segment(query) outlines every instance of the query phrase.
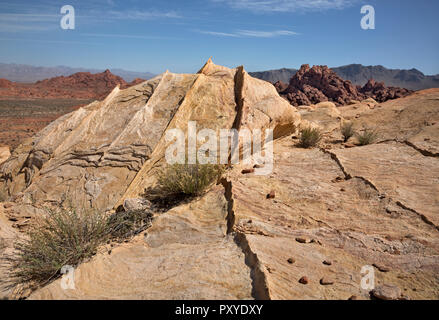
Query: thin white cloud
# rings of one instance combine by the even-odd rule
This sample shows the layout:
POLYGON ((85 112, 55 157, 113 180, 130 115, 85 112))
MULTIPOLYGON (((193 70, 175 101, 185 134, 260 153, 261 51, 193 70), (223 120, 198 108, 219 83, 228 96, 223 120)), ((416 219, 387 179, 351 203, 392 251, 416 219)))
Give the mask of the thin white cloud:
POLYGON ((208 31, 198 31, 199 33, 209 35, 225 37, 239 37, 239 35, 231 33, 220 32, 208 31))
POLYGON ((223 3, 235 9, 243 9, 252 11, 256 13, 273 12, 287 12, 320 11, 334 9, 343 9, 349 7, 359 1, 357 0, 211 0, 212 2, 223 3))
POLYGON ((175 38, 170 38, 158 36, 141 35, 123 34, 112 34, 94 33, 83 33, 80 35, 91 37, 95 37, 114 38, 118 38, 137 39, 144 39, 148 40, 159 39, 174 39, 175 41, 175 38))
MULTIPOLYGON (((60 6, 46 5, 42 5, 39 7, 25 6, 17 4, 6 5, 0 2, 0 25, 1 23, 0 33, 9 33, 33 31, 37 32, 58 29, 60 20, 64 16, 60 12, 60 6)), ((91 5, 87 4, 87 11, 84 6, 76 7, 75 15, 78 20, 80 19, 81 25, 99 24, 108 23, 109 21, 124 20, 136 20, 141 21, 165 19, 177 19, 184 18, 175 11, 139 10, 130 10, 118 11, 111 9, 112 0, 102 0, 99 3, 107 5, 98 6, 98 3, 91 5)))
POLYGON ((223 37, 232 37, 239 38, 248 37, 267 38, 271 38, 283 36, 291 36, 298 35, 300 34, 289 30, 262 31, 250 30, 239 30, 232 33, 221 32, 209 31, 198 31, 199 33, 204 34, 223 37))
POLYGON ((131 10, 127 11, 111 11, 106 14, 107 18, 111 19, 132 20, 149 20, 162 18, 173 19, 178 19, 183 17, 181 15, 173 11, 166 12, 156 11, 140 11, 131 10))
POLYGON ((54 40, 36 39, 15 38, 6 38, 0 37, 0 40, 3 41, 10 41, 27 42, 46 43, 53 43, 72 44, 78 44, 97 45, 101 45, 102 43, 93 42, 73 41, 54 40))
POLYGON ((14 32, 37 31, 46 31, 52 29, 54 29, 59 26, 59 16, 52 14, 28 14, 6 13, 0 13, 0 33, 14 32))
POLYGON ((245 30, 241 30, 238 32, 241 36, 256 37, 265 38, 269 38, 281 36, 289 36, 298 35, 298 33, 291 31, 287 30, 267 31, 259 31, 245 30))

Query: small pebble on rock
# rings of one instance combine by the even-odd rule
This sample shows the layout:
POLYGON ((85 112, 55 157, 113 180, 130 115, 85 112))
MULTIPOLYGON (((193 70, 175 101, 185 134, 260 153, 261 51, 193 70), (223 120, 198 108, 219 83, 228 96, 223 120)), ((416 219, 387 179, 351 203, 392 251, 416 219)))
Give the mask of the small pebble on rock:
POLYGON ((309 279, 305 276, 303 276, 299 281, 299 283, 304 284, 305 284, 305 285, 309 283, 309 279))
POLYGON ((286 261, 290 264, 292 264, 296 261, 292 258, 290 258, 286 261))
POLYGON ((275 197, 275 191, 271 191, 266 197, 268 198, 266 199, 274 199, 275 197))

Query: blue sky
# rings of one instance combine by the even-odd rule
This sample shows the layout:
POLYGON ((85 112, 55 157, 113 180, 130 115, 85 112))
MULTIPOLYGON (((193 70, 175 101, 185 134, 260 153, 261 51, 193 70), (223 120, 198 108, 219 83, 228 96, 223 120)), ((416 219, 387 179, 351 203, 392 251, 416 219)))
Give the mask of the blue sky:
POLYGON ((390 68, 416 68, 427 74, 439 74, 439 18, 439 1, 435 0, 191 0, 109 0, 85 1, 73 0, 51 1, 23 0, 7 1, 0 0, 0 62, 52 66, 62 65, 91 68, 122 68, 128 70, 158 73, 168 70, 175 72, 196 72, 211 55, 216 63, 231 67, 242 65, 249 71, 275 69, 283 67, 297 68, 303 63, 336 66, 357 63, 368 65, 383 65, 390 68), (376 13, 376 30, 363 30, 360 26, 361 15, 360 8, 366 4, 374 6, 376 13), (75 30, 63 30, 60 26, 61 15, 60 10, 63 5, 73 5, 76 15, 75 30))

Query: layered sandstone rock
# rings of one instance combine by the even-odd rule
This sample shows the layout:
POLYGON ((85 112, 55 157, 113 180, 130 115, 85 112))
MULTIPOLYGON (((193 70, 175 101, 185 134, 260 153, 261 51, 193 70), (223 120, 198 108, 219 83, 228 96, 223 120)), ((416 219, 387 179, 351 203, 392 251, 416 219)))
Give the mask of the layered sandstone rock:
POLYGON ((10 151, 9 147, 5 146, 7 147, 2 146, 4 147, 0 147, 0 165, 4 163, 10 156, 10 151))
POLYGON ((186 132, 188 121, 196 121, 198 130, 205 128, 216 130, 245 127, 262 129, 272 128, 277 136, 286 135, 295 131, 300 121, 300 116, 287 102, 278 96, 274 87, 264 81, 251 78, 242 68, 230 69, 214 65, 210 60, 198 74, 175 74, 167 72, 155 78, 125 90, 116 89, 102 102, 96 102, 56 120, 33 138, 16 149, 9 160, 0 169, 0 180, 11 196, 17 198, 17 202, 28 202, 23 199, 24 194, 30 194, 33 202, 59 204, 67 200, 80 206, 106 210, 113 208, 124 193, 134 198, 141 194, 147 185, 146 180, 155 178, 149 171, 156 169, 158 164, 164 163, 165 150, 170 143, 166 141, 165 131, 178 127, 186 132))

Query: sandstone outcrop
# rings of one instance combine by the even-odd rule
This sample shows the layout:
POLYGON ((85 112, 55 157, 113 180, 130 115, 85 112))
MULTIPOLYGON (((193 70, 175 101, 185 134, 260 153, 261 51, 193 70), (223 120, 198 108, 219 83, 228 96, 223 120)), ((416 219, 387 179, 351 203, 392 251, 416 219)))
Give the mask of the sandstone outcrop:
POLYGON ((10 156, 10 151, 9 147, 1 147, 0 145, 0 165, 4 163, 10 156))
POLYGON ((227 170, 221 181, 202 196, 164 212, 156 213, 151 227, 131 241, 98 253, 91 261, 80 264, 75 273, 75 290, 62 290, 59 279, 32 293, 30 299, 349 299, 391 298, 439 299, 439 222, 437 216, 439 209, 439 129, 439 89, 432 89, 380 104, 368 102, 339 107, 329 102, 298 109, 294 108, 278 95, 272 84, 251 78, 242 67, 231 69, 218 66, 209 61, 196 75, 165 74, 126 90, 115 89, 109 97, 59 119, 28 143, 19 148, 1 168, 4 186, 16 202, 5 211, 0 211, 0 221, 9 227, 13 224, 5 217, 18 216, 15 224, 22 222, 24 212, 32 207, 36 215, 42 204, 60 202, 59 195, 64 194, 79 205, 85 204, 100 210, 116 208, 141 197, 156 181, 156 172, 164 163, 164 153, 168 145, 164 137, 167 130, 178 127, 184 130, 189 120, 197 121, 200 128, 274 128, 274 172, 265 176, 241 173, 254 166, 239 164, 227 170), (380 135, 376 144, 358 148, 354 143, 348 149, 341 138, 340 125, 345 121, 353 121, 356 129, 378 127, 380 135), (324 138, 318 149, 297 148, 297 127, 311 125, 321 127, 324 138), (374 266, 376 291, 361 288, 362 266, 374 266))
POLYGON ((354 86, 350 81, 344 80, 333 71, 326 66, 313 66, 311 69, 309 65, 305 64, 300 69, 291 79, 288 85, 280 81, 276 82, 274 85, 280 94, 295 106, 316 104, 320 102, 331 101, 339 105, 345 105, 355 101, 362 100, 371 97, 380 102, 403 97, 412 93, 412 91, 406 89, 390 87, 388 88, 382 83, 378 83, 371 79, 364 87, 354 86))

